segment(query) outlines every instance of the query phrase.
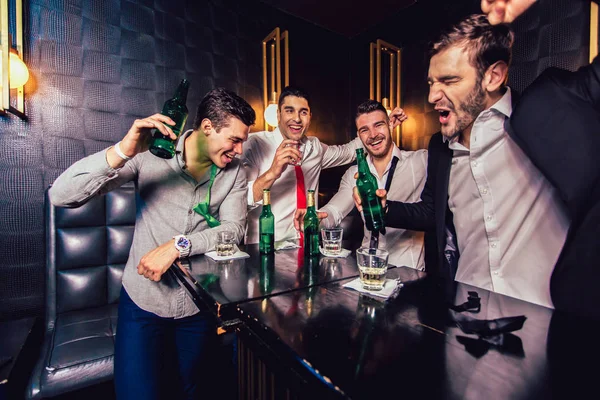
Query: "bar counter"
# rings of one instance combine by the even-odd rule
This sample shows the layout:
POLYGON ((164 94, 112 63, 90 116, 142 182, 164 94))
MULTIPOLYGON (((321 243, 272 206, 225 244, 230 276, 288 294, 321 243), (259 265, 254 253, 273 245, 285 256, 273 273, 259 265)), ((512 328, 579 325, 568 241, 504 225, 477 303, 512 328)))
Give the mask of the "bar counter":
POLYGON ((199 305, 212 307, 225 327, 237 331, 239 399, 320 398, 344 398, 363 399, 380 397, 438 399, 535 399, 572 398, 575 393, 585 394, 594 385, 600 351, 596 335, 598 324, 555 313, 550 309, 460 283, 455 285, 454 302, 448 302, 435 282, 423 273, 406 267, 390 267, 388 278, 398 278, 404 283, 396 298, 383 301, 341 286, 359 275, 353 255, 343 258, 326 258, 298 263, 298 248, 276 253, 274 268, 262 268, 257 250, 250 245, 246 250, 252 257, 229 264, 219 264, 203 256, 192 258, 189 271, 175 273, 199 305), (497 335, 483 336, 469 331, 475 321, 525 316, 521 329, 497 335), (470 292, 476 292, 480 300, 480 310, 458 312, 447 306, 465 304, 470 292), (218 275, 218 279, 205 280, 208 273, 218 275))

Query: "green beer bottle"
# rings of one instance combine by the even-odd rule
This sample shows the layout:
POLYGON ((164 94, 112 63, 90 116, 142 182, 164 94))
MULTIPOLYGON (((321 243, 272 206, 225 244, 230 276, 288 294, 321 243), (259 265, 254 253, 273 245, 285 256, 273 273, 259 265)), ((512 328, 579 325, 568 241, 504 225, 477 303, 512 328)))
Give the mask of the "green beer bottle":
MULTIPOLYGON (((183 78, 173 97, 165 102, 161 114, 168 116, 176 123, 173 126, 169 125, 175 135, 179 137, 185 125, 188 115, 188 111, 186 103, 189 86, 189 81, 183 78)), ((149 149, 151 153, 161 158, 168 159, 172 158, 175 154, 175 145, 173 140, 165 136, 156 129, 154 129, 152 138, 150 144, 149 149)))
POLYGON ((259 249, 261 254, 272 254, 274 251, 274 216, 271 210, 270 199, 270 189, 263 189, 263 201, 262 212, 259 218, 259 226, 260 236, 259 249))
POLYGON ((316 213, 315 206, 315 197, 314 190, 308 190, 307 205, 307 211, 304 217, 304 254, 307 256, 319 255, 319 220, 316 213))
POLYGON ((360 148, 356 150, 358 169, 358 176, 356 184, 362 202, 363 212, 367 229, 370 231, 384 232, 385 224, 383 218, 383 212, 380 199, 376 194, 378 187, 377 181, 370 170, 364 153, 364 149, 360 148))

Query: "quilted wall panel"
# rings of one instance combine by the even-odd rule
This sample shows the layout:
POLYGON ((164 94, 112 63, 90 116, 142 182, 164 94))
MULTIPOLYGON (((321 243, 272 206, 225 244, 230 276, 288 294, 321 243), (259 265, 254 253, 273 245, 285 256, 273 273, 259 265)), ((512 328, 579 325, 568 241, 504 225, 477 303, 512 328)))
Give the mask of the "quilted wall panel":
POLYGON ((347 39, 252 0, 29 0, 25 11, 26 29, 25 61, 30 68, 31 78, 26 87, 26 107, 29 123, 13 117, 0 119, 0 294, 0 319, 43 314, 45 250, 43 199, 44 189, 65 169, 77 160, 111 145, 122 138, 135 118, 157 113, 183 77, 187 77, 191 82, 188 104, 191 125, 197 104, 208 90, 220 85, 233 90, 246 99, 257 111, 258 119, 253 131, 262 130, 262 101, 261 40, 276 26, 290 30, 290 55, 291 83, 304 86, 311 92, 323 91, 325 95, 314 101, 315 115, 311 131, 330 143, 344 143, 349 138, 347 104, 338 102, 338 98, 348 98, 347 58, 349 43, 347 39))

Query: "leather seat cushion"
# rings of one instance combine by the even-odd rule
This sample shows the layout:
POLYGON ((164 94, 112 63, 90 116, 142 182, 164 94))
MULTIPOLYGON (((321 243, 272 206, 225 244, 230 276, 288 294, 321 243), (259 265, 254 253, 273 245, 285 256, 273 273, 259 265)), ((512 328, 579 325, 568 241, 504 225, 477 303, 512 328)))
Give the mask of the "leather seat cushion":
POLYGON ((118 304, 110 305, 65 313, 58 316, 55 331, 52 353, 48 367, 56 369, 65 368, 114 355, 114 336, 116 332, 116 328, 118 304))

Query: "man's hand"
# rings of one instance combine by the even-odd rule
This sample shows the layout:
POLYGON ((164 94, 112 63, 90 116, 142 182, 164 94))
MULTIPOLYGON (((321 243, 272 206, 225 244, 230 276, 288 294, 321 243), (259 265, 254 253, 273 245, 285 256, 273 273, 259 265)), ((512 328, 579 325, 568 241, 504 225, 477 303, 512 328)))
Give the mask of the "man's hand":
POLYGON ((487 14, 489 22, 493 25, 504 23, 510 23, 512 22, 532 5, 537 1, 535 0, 481 0, 481 6, 483 13, 487 14))
MULTIPOLYGON (((155 114, 149 117, 135 120, 125 137, 121 141, 119 146, 124 155, 131 157, 148 150, 151 137, 152 129, 156 128, 160 132, 167 137, 173 140, 177 139, 171 128, 164 124, 174 125, 175 123, 172 119, 161 114, 155 114)), ((121 168, 125 162, 120 156, 119 158, 113 146, 107 153, 107 162, 113 168, 121 168)))
POLYGON ((299 143, 296 140, 285 139, 279 146, 276 151, 272 164, 269 170, 274 180, 278 179, 282 174, 289 164, 293 164, 297 161, 301 159, 302 155, 295 146, 286 147, 287 145, 299 143))
POLYGON ((149 252, 142 257, 138 266, 137 267, 138 274, 145 276, 148 279, 158 282, 164 274, 179 257, 179 252, 174 245, 174 240, 171 240, 149 252))
MULTIPOLYGON (((359 212, 363 212, 362 201, 360 195, 357 188, 356 185, 353 189, 353 198, 355 205, 359 212)), ((385 209, 386 205, 386 199, 387 191, 384 189, 377 189, 376 194, 377 196, 381 198, 381 204, 383 209, 385 209)), ((359 178, 358 177, 358 172, 356 172, 354 176, 355 179, 359 178)))
POLYGON ((403 123, 404 121, 408 119, 408 117, 403 109, 399 107, 396 107, 391 113, 389 116, 390 124, 390 130, 392 130, 403 123))
MULTIPOLYGON (((304 230, 304 217, 306 213, 306 209, 297 209, 294 216, 294 225, 295 229, 301 232, 304 230)), ((325 212, 323 212, 317 211, 317 217, 319 218, 319 222, 325 218, 329 215, 325 212)))

